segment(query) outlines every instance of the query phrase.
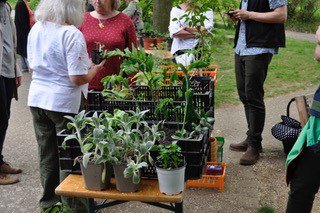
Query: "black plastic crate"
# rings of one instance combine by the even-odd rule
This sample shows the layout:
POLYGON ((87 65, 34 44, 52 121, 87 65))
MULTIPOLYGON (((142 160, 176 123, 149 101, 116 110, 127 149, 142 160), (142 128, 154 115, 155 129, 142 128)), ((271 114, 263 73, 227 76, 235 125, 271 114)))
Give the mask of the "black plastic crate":
POLYGON ((64 138, 71 134, 70 133, 69 130, 64 129, 58 133, 57 134, 57 143, 59 159, 60 170, 65 171, 72 173, 77 173, 77 174, 81 173, 79 162, 74 165, 73 166, 74 160, 75 158, 82 155, 79 145, 78 141, 74 139, 68 140, 66 143, 66 149, 62 149, 62 145, 64 138))
POLYGON ((198 165, 187 165, 185 174, 185 178, 186 180, 195 179, 199 179, 201 178, 203 173, 204 173, 206 165, 205 162, 205 158, 203 158, 201 163, 198 165))
MULTIPOLYGON (((134 96, 139 100, 155 100, 167 98, 171 98, 175 101, 184 101, 184 96, 181 91, 182 87, 183 86, 164 86, 162 87, 153 94, 149 88, 148 86, 132 86, 134 92, 134 96)), ((195 108, 201 110, 207 111, 211 109, 213 106, 213 92, 214 94, 213 87, 213 81, 214 80, 210 79, 206 83, 195 81, 193 81, 198 83, 193 85, 194 93, 193 99, 195 108)))
POLYGON ((59 160, 60 170, 63 171, 75 174, 81 174, 80 164, 77 161, 75 165, 74 164, 74 159, 64 158, 59 158, 59 160))
POLYGON ((188 166, 189 165, 200 165, 202 163, 203 159, 207 154, 207 146, 206 144, 202 151, 200 152, 182 152, 182 154, 185 158, 185 160, 188 166))
POLYGON ((65 149, 61 147, 58 147, 58 150, 59 158, 67 158, 74 159, 79 156, 82 156, 82 154, 81 150, 79 146, 74 147, 70 147, 68 145, 65 149))
MULTIPOLYGON (((61 147, 64 140, 64 138, 71 134, 71 131, 66 129, 63 130, 57 133, 57 142, 58 148, 60 145, 61 147)), ((66 145, 70 147, 74 147, 79 146, 79 144, 77 140, 73 139, 66 141, 66 145)))
POLYGON ((204 141, 205 137, 205 134, 201 134, 199 138, 200 139, 179 139, 177 140, 177 144, 180 146, 182 151, 193 152, 201 152, 204 147, 206 141, 204 141))
POLYGON ((88 96, 87 111, 106 111, 112 114, 115 109, 126 110, 131 110, 135 111, 138 107, 141 111, 148 110, 150 111, 146 113, 145 119, 151 121, 167 120, 168 121, 179 121, 183 119, 183 108, 186 102, 180 101, 175 101, 172 105, 168 107, 168 116, 166 119, 162 113, 156 113, 156 108, 159 101, 145 100, 105 100, 100 91, 89 91, 88 96), (179 108, 176 107, 179 106, 179 108))

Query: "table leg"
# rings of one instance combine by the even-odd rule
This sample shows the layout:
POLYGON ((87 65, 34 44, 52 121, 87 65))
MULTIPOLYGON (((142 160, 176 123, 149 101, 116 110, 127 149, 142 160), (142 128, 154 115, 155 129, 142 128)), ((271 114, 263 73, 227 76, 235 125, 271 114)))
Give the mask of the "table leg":
POLYGON ((183 213, 183 202, 179 203, 175 203, 175 213, 183 213))
POLYGON ((94 200, 95 199, 90 198, 88 199, 89 201, 89 212, 91 213, 95 213, 96 207, 94 200))

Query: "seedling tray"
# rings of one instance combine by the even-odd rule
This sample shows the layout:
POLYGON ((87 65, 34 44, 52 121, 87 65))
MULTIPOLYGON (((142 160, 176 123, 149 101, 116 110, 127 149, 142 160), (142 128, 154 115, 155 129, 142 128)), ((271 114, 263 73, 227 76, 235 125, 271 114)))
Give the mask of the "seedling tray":
POLYGON ((146 110, 150 110, 145 114, 145 119, 151 121, 167 120, 168 121, 179 121, 183 120, 183 108, 186 102, 180 101, 174 101, 172 105, 168 107, 168 117, 165 119, 164 115, 160 113, 155 114, 156 108, 159 101, 145 100, 106 100, 102 95, 101 91, 89 91, 88 96, 87 111, 106 111, 112 113, 115 109, 126 110, 132 110, 134 111, 139 108, 141 111, 146 110), (176 107, 179 106, 179 109, 176 107))

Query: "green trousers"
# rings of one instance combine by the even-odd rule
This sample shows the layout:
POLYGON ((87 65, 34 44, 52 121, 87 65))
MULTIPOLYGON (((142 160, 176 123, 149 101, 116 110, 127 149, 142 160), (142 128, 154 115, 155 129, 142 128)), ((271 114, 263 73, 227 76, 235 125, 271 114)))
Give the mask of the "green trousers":
POLYGON ((34 127, 36 138, 38 145, 38 149, 40 169, 40 176, 41 184, 43 188, 43 192, 42 196, 40 200, 40 208, 44 209, 49 208, 62 200, 62 202, 68 204, 72 208, 73 212, 88 212, 88 199, 72 198, 60 197, 55 194, 55 188, 59 185, 60 181, 64 180, 68 175, 68 173, 61 171, 60 173, 59 165, 59 161, 57 143, 57 138, 56 134, 65 128, 68 121, 63 117, 66 115, 71 115, 66 113, 56 112, 50 111, 39 108, 34 107, 30 107, 31 112, 32 114, 34 127))

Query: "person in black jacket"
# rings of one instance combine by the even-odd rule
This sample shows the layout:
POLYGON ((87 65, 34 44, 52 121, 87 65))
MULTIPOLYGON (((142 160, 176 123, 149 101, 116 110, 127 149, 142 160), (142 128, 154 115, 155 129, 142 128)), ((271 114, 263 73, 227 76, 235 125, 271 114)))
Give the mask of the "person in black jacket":
POLYGON ((279 47, 285 47, 285 36, 284 23, 287 17, 287 0, 242 0, 240 10, 229 11, 228 15, 232 20, 237 22, 237 26, 235 40, 235 69, 237 88, 240 99, 244 106, 248 129, 246 138, 243 142, 230 144, 230 149, 234 151, 241 151, 245 152, 240 161, 240 165, 252 165, 257 162, 262 151, 262 134, 265 122, 264 86, 264 82, 267 76, 268 67, 273 55, 278 53, 279 47))
POLYGON ((28 7, 27 2, 30 0, 18 0, 18 1, 15 8, 15 15, 14 22, 16 26, 17 36, 17 52, 21 57, 20 56, 21 62, 21 67, 22 71, 29 71, 27 59, 27 40, 29 32, 31 28, 30 14, 31 10, 28 7))

